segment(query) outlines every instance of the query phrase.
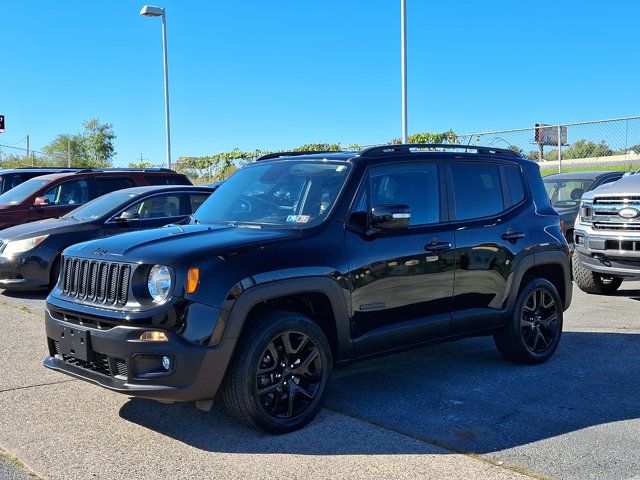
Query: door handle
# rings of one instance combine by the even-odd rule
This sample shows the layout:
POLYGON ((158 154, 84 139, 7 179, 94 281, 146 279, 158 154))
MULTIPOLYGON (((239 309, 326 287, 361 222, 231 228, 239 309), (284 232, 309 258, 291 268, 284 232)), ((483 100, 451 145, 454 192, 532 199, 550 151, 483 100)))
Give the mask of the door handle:
POLYGON ((425 250, 430 252, 437 253, 443 252, 451 249, 452 247, 451 243, 449 242, 439 242, 435 241, 425 245, 425 250))
POLYGON ((506 240, 513 244, 517 242, 519 240, 525 238, 525 233, 521 232, 506 232, 500 237, 504 240, 506 240))

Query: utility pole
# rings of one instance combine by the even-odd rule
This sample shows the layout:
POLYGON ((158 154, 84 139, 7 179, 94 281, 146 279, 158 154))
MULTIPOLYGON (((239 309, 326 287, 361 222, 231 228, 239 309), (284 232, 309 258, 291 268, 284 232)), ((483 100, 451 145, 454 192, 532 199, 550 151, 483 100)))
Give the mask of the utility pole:
POLYGON ((407 106, 407 42, 406 19, 406 0, 401 0, 401 70, 402 92, 402 143, 404 144, 408 143, 407 106))
POLYGON ((67 142, 67 167, 70 168, 71 168, 71 153, 70 144, 70 140, 68 137, 67 142))
POLYGON ((27 162, 29 158, 30 146, 30 138, 28 134, 27 133, 26 140, 26 156, 27 162))

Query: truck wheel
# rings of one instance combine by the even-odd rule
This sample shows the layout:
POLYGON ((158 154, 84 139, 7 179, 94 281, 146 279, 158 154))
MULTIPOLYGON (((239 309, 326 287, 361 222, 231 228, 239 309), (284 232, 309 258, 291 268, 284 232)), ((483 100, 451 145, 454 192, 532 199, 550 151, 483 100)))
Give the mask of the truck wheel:
POLYGON ((610 275, 604 275, 590 270, 582 266, 579 261, 575 252, 572 261, 573 278, 578 287, 583 291, 590 294, 610 295, 616 292, 620 286, 623 280, 621 277, 610 275))
POLYGON ((263 315, 252 325, 245 338, 241 339, 228 372, 222 392, 227 409, 241 421, 273 434, 281 434, 300 429, 314 418, 322 406, 326 395, 326 385, 332 369, 332 357, 330 345, 322 329, 310 319, 296 312, 274 311, 263 315))
POLYGON ((543 363, 555 353, 560 340, 563 324, 563 310, 560 298, 554 285, 546 279, 539 278, 530 281, 519 292, 510 318, 504 327, 494 334, 494 340, 498 350, 506 358, 514 363, 535 364, 543 363))

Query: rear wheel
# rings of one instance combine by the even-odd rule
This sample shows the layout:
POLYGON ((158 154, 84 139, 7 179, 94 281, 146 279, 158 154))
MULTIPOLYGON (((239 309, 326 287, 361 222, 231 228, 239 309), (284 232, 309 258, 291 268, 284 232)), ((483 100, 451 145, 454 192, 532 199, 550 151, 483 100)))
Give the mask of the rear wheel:
POLYGON ((242 339, 228 373, 223 390, 223 397, 229 411, 240 420, 274 434, 286 433, 301 428, 314 418, 322 406, 326 395, 326 385, 332 369, 332 357, 329 343, 322 329, 310 319, 298 313, 281 311, 264 314, 251 328, 246 338, 242 339))
POLYGON ((623 281, 622 277, 601 274, 590 270, 582 266, 577 257, 577 253, 574 253, 572 260, 573 277, 576 284, 581 290, 589 294, 610 295, 616 292, 623 281))
POLYGON ((545 279, 539 278, 530 281, 520 290, 510 319, 504 327, 494 335, 494 341, 501 354, 511 361, 517 363, 534 364, 543 363, 555 353, 561 337, 563 322, 563 313, 562 304, 556 289, 552 283, 545 279))

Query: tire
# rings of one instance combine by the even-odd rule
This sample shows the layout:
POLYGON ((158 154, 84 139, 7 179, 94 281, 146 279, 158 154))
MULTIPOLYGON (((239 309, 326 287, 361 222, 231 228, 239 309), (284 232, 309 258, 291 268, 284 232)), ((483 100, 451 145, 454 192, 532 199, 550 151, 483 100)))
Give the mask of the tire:
POLYGON ((581 265, 575 252, 572 259, 572 271, 574 280, 577 286, 583 291, 590 294, 606 295, 610 295, 616 292, 623 281, 622 277, 610 275, 605 275, 589 270, 581 265))
POLYGON ((309 318, 298 313, 285 311, 272 311, 262 315, 246 330, 246 336, 240 340, 222 388, 223 398, 229 412, 243 423, 257 427, 271 434, 283 434, 302 428, 316 416, 323 404, 326 396, 326 386, 332 370, 332 354, 328 340, 321 328, 309 318))
POLYGON ((494 334, 494 341, 499 352, 507 359, 515 363, 528 364, 539 364, 545 362, 555 353, 561 337, 563 324, 563 313, 562 302, 554 285, 546 279, 538 278, 530 281, 519 291, 510 319, 502 329, 494 334))

